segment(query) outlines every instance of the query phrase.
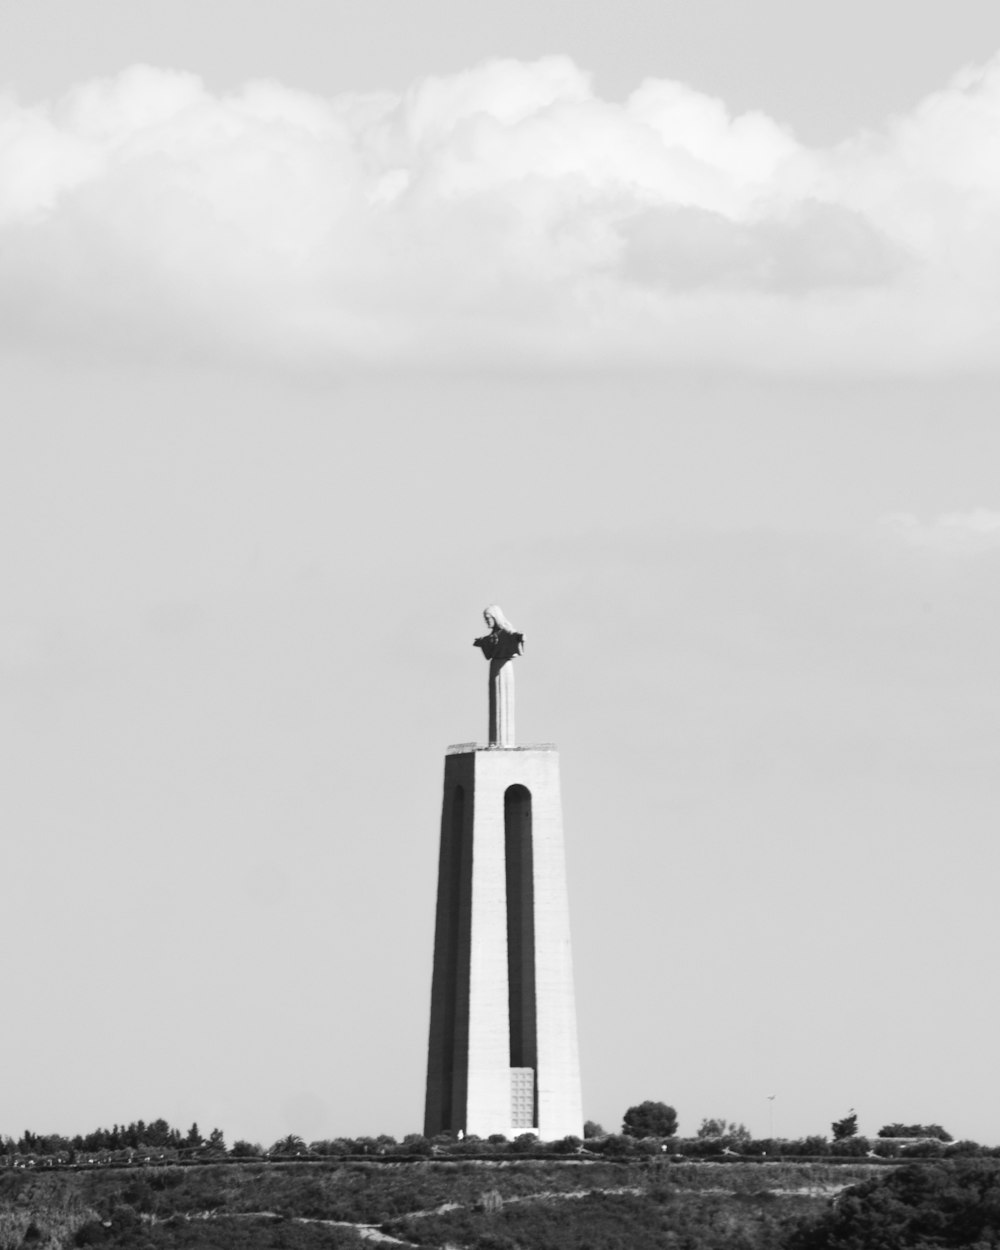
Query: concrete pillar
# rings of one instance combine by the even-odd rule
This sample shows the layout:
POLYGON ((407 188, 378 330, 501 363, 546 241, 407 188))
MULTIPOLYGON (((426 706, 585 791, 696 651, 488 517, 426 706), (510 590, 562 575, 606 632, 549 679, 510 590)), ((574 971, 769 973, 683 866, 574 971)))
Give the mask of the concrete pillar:
POLYGON ((487 748, 468 744, 450 748, 446 756, 424 1133, 460 1130, 487 1138, 491 1134, 515 1135, 528 1127, 514 1122, 528 1102, 529 1069, 535 1068, 535 1130, 544 1141, 582 1133, 582 1113, 557 751, 553 747, 487 748))

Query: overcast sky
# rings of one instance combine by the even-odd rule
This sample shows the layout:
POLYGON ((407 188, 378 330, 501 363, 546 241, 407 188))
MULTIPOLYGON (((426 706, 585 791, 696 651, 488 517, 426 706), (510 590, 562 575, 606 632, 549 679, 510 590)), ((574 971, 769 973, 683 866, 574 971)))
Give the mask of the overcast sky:
POLYGON ((0 18, 0 569, 4 958, 1 1133, 70 1132, 156 1115, 258 1141, 421 1128, 443 748, 486 734, 486 667, 472 646, 485 604, 498 601, 527 640, 517 671, 519 739, 560 744, 586 1115, 614 1128, 631 1102, 670 1101, 688 1134, 708 1115, 738 1120, 787 1136, 821 1133, 854 1106, 864 1133, 893 1120, 939 1122, 957 1136, 1000 1143, 996 1065, 1000 623, 1000 14, 993 0, 883 0, 823 7, 790 0, 406 2, 13 0, 0 18))

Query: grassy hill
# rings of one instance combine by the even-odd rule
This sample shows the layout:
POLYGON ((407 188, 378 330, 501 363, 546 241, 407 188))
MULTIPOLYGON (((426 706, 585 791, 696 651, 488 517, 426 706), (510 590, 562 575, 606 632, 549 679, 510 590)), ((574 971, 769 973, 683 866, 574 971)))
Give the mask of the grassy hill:
POLYGON ((362 1245, 457 1246, 488 1250, 644 1250, 668 1246, 680 1250, 774 1250, 790 1230, 823 1211, 832 1193, 882 1171, 878 1164, 684 1163, 549 1158, 545 1160, 251 1163, 71 1170, 7 1170, 0 1175, 0 1250, 56 1250, 79 1245, 125 1247, 129 1250, 272 1250, 354 1250, 362 1245))

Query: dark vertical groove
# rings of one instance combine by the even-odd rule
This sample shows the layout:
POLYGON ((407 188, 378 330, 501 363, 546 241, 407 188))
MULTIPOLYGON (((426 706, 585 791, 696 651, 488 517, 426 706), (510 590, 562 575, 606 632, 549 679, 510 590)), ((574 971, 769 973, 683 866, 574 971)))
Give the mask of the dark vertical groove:
POLYGON ((440 848, 425 1113, 425 1135, 432 1136, 440 1132, 465 1127, 468 1065, 468 1032, 472 871, 471 818, 474 799, 473 780, 467 759, 448 758, 446 765, 440 848))
MULTIPOLYGON (((535 1069, 537 1078, 537 1060, 532 818, 531 794, 524 786, 517 785, 507 788, 504 801, 510 1040, 510 1066, 535 1069)), ((537 1125, 537 1109, 534 1121, 537 1125)))
POLYGON ((452 1128, 454 1078, 457 1047, 457 1004, 460 969, 460 942, 459 937, 463 850, 465 840, 463 836, 465 796, 463 786, 457 785, 453 790, 448 835, 448 856, 446 873, 443 882, 449 902, 446 918, 443 1013, 442 1031, 441 1108, 442 1122, 446 1128, 452 1128))

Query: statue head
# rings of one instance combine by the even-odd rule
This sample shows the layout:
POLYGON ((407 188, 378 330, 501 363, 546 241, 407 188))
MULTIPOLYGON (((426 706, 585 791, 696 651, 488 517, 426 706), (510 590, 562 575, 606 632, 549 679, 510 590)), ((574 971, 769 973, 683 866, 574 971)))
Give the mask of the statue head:
POLYGON ((483 613, 485 621, 490 629, 498 628, 503 631, 508 632, 514 632, 514 627, 504 615, 500 606, 496 604, 492 604, 485 609, 483 613))

